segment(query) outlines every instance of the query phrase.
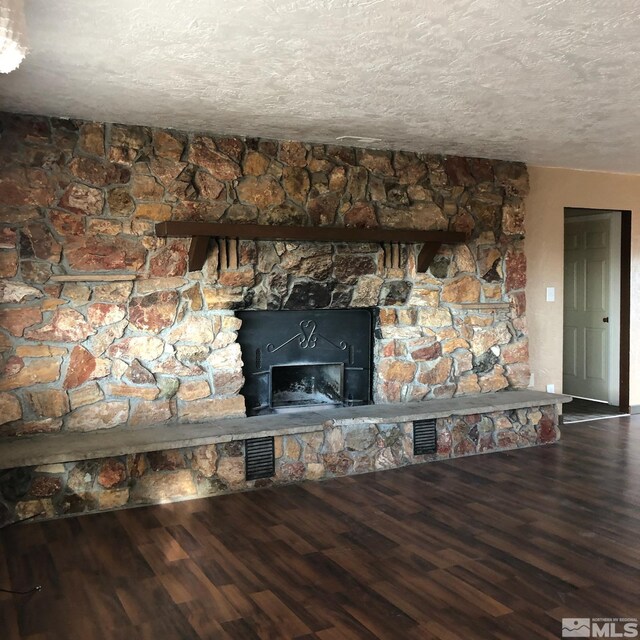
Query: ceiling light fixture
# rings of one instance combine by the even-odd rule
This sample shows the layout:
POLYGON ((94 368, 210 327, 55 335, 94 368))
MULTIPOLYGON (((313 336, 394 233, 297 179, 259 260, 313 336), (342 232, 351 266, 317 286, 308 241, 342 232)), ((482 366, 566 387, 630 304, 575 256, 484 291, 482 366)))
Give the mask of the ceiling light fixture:
POLYGON ((27 52, 26 43, 26 33, 23 0, 0 0, 0 73, 9 73, 18 68, 25 57, 27 52))

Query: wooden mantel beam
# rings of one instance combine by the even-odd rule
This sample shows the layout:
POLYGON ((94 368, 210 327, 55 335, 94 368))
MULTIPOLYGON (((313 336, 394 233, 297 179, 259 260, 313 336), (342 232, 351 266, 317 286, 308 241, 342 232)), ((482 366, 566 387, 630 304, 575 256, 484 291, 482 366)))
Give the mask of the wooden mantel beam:
POLYGON ((189 268, 193 271, 201 269, 206 259, 206 251, 208 244, 208 238, 232 238, 258 240, 291 240, 315 242, 355 243, 360 242, 417 244, 424 244, 418 259, 418 271, 426 271, 442 243, 453 244, 465 241, 466 233, 451 231, 433 231, 401 229, 326 227, 309 227, 278 225, 241 224, 175 221, 157 223, 156 234, 160 237, 193 237, 189 268))

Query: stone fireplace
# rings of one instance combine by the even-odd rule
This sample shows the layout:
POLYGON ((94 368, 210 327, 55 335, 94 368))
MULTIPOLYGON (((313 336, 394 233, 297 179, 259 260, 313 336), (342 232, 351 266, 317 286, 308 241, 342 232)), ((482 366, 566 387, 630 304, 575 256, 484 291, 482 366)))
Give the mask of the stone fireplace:
POLYGON ((241 392, 245 399, 248 415, 254 415, 300 409, 367 405, 371 402, 371 387, 373 352, 373 309, 353 309, 345 310, 271 311, 249 311, 236 313, 243 323, 237 336, 242 352, 244 381, 241 392))
MULTIPOLYGON (((136 437, 144 426, 179 434, 180 426, 302 406, 363 405, 363 411, 426 400, 437 402, 507 389, 524 389, 529 384, 523 199, 528 190, 528 174, 523 163, 238 137, 0 113, 0 438, 125 432, 136 437), (466 241, 442 246, 426 272, 416 270, 418 246, 411 244, 221 240, 200 247, 207 251, 202 271, 189 271, 190 239, 158 237, 156 224, 168 221, 464 232, 466 241), (276 335, 253 344, 246 338, 265 312, 291 318, 291 324, 274 322, 276 335), (323 313, 344 314, 336 336, 325 331, 323 313)), ((244 479, 243 444, 230 437, 197 447, 129 450, 95 459, 33 466, 1 495, 13 513, 58 515, 223 492, 249 486, 244 479)), ((293 433, 276 438, 276 480, 329 477, 420 461, 411 454, 411 416, 403 423, 383 413, 356 427, 348 421, 327 431, 293 433)), ((525 411, 508 410, 508 415, 440 417, 437 459, 556 440, 554 407, 539 411, 530 403, 525 411)))

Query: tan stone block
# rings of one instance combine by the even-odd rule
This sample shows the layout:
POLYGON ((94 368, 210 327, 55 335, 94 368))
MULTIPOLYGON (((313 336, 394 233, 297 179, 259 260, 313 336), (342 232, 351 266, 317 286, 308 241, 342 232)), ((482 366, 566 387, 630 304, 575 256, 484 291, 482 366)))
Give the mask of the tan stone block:
POLYGON ((193 469, 199 472, 203 476, 209 478, 216 474, 217 467, 218 455, 216 445, 204 445, 194 449, 193 454, 192 465, 193 469))
POLYGON ((157 398, 159 394, 159 389, 156 387, 151 388, 143 387, 138 387, 122 384, 109 384, 106 388, 106 393, 113 396, 137 398, 148 400, 153 400, 157 398))
POLYGON ((381 326, 394 325, 396 324, 396 320, 397 318, 395 309, 386 307, 382 307, 379 311, 379 321, 381 326))
POLYGON ((176 161, 180 161, 184 147, 183 143, 174 136, 167 132, 162 130, 156 129, 152 133, 154 151, 158 157, 165 158, 176 161))
POLYGON ((0 424, 3 424, 17 420, 22 417, 22 411, 20 403, 17 397, 9 393, 0 393, 0 424))
POLYGON ((416 338, 425 335, 425 330, 419 326, 382 326, 382 338, 387 339, 406 340, 404 339, 416 338))
POLYGON ((420 309, 418 312, 418 322, 420 326, 427 327, 443 327, 452 325, 452 319, 450 309, 443 307, 431 309, 420 309))
POLYGON ((294 436, 287 436, 285 442, 285 454, 287 458, 294 460, 298 460, 300 456, 301 452, 301 447, 299 443, 294 436))
POLYGON ((6 391, 30 386, 36 384, 45 384, 53 382, 59 379, 60 374, 61 360, 57 358, 43 358, 29 362, 19 371, 12 375, 6 375, 0 378, 0 391, 6 391))
POLYGON ((411 306, 415 306, 438 307, 439 303, 440 294, 438 290, 434 290, 414 287, 412 291, 407 304, 411 306))
POLYGON ((222 371, 217 370, 213 372, 214 393, 218 396, 225 396, 238 394, 244 383, 244 378, 241 368, 236 368, 238 369, 222 371))
POLYGON ((229 457, 219 459, 217 473, 218 478, 227 484, 231 488, 239 488, 245 484, 245 468, 244 457, 229 457))
POLYGON ((417 379, 420 384, 427 385, 432 385, 443 384, 448 379, 451 372, 453 360, 450 358, 441 358, 438 360, 420 364, 420 368, 417 379))
POLYGON ((469 343, 465 340, 461 338, 453 338, 448 340, 447 340, 442 343, 442 353, 446 355, 460 348, 467 349, 469 348, 469 343))
POLYGON ((48 299, 42 302, 42 311, 51 311, 57 308, 66 304, 66 300, 54 299, 48 299))
POLYGON ((383 279, 374 275, 367 275, 359 278, 354 290, 351 306, 356 307, 364 307, 377 305, 380 292, 383 283, 383 279))
POLYGON ((172 209, 170 205, 157 203, 141 203, 136 206, 134 217, 160 222, 170 220, 172 213, 172 209))
POLYGON ((510 386, 517 389, 524 389, 529 386, 531 379, 531 373, 529 363, 515 363, 506 367, 506 376, 510 386))
POLYGON ((106 377, 110 375, 111 371, 111 361, 107 358, 96 358, 95 363, 95 368, 93 372, 90 377, 90 379, 98 379, 106 377))
POLYGON ((54 464, 40 465, 33 470, 37 473, 56 474, 65 473, 65 468, 64 464, 60 463, 56 463, 54 464))
POLYGON ((278 459, 284 456, 284 436, 274 436, 274 455, 275 459, 278 459))
POLYGON ((476 262, 471 251, 467 245, 461 244, 463 245, 456 245, 454 249, 454 259, 457 267, 460 272, 476 273, 476 262))
POLYGON ((479 393, 481 392, 480 386, 478 383, 478 376, 475 374, 469 374, 461 377, 458 381, 457 391, 455 395, 467 395, 479 393))
POLYGON ((211 394, 211 389, 208 381, 204 380, 196 380, 192 381, 186 381, 182 382, 177 394, 178 399, 184 401, 191 401, 207 397, 211 394))
POLYGON ((126 401, 111 401, 84 406, 73 411, 66 419, 66 427, 68 431, 91 431, 101 429, 107 429, 115 427, 126 422, 129 414, 129 403, 126 401))
POLYGON ((173 416, 173 403, 167 398, 162 400, 150 401, 142 400, 133 407, 130 414, 129 425, 133 427, 142 426, 149 426, 159 424, 170 420, 173 416))
POLYGON ((208 357, 207 362, 214 370, 240 370, 242 366, 241 353, 241 349, 239 343, 234 343, 221 349, 216 350, 208 357))
POLYGON ((98 301, 117 303, 122 303, 127 301, 131 293, 133 286, 132 282, 125 281, 123 282, 117 282, 101 284, 94 286, 93 300, 98 301))
POLYGON ((45 499, 31 500, 18 502, 15 506, 15 519, 19 521, 29 518, 40 517, 53 518, 55 514, 55 509, 51 499, 47 498, 45 499))
POLYGON ((412 326, 416 324, 417 320, 417 309, 398 309, 397 312, 398 324, 403 325, 407 325, 412 326))
POLYGON ((97 492, 98 508, 101 510, 120 509, 129 502, 130 492, 128 488, 124 488, 120 489, 115 489, 97 492))
POLYGON ((501 358, 504 363, 507 364, 523 363, 528 362, 529 356, 529 344, 526 338, 510 344, 504 345, 501 349, 501 358))
POLYGON ((323 464, 319 463, 309 462, 306 466, 306 472, 305 477, 309 480, 319 480, 324 477, 325 473, 325 468, 323 464))
POLYGON ((127 360, 136 359, 144 361, 151 361, 160 357, 164 350, 164 342, 160 338, 144 336, 134 336, 136 337, 126 338, 110 346, 107 351, 109 357, 114 357, 123 358, 127 360))
POLYGON ((230 309, 235 307, 243 301, 243 295, 242 290, 228 290, 224 288, 204 288, 203 293, 206 305, 208 309, 230 309))
POLYGON ((506 323, 502 322, 494 326, 483 328, 474 328, 473 333, 473 337, 471 340, 471 349, 475 356, 481 355, 493 346, 506 344, 511 341, 512 336, 506 323))
POLYGON ((3 249, 0 253, 0 278, 10 278, 16 275, 18 266, 18 255, 16 251, 12 250, 8 251, 3 249))
POLYGON ((208 344, 214 341, 214 334, 213 325, 211 319, 207 317, 191 315, 182 322, 169 331, 168 338, 169 343, 184 342, 195 344, 208 344))
POLYGON ((241 328, 242 322, 240 319, 232 315, 225 315, 220 318, 221 324, 221 331, 231 332, 235 331, 236 332, 241 328))
POLYGON ((196 494, 196 486, 194 482, 192 470, 177 470, 170 472, 151 472, 147 473, 137 480, 131 492, 131 501, 138 503, 148 503, 167 502, 177 498, 192 496, 196 494))
POLYGON ((80 148, 87 153, 100 156, 104 156, 105 151, 104 142, 104 128, 102 124, 94 123, 85 123, 80 127, 80 131, 78 143, 80 148))
POLYGON ((47 417, 54 418, 63 416, 70 411, 69 400, 65 391, 57 389, 49 389, 47 390, 27 392, 26 395, 35 414, 41 417, 47 417))
POLYGON ((128 320, 124 320, 109 326, 91 339, 90 346, 92 353, 97 357, 102 355, 111 344, 117 339, 121 338, 128 324, 128 320))
POLYGON ((415 363, 407 361, 394 359, 385 359, 378 364, 378 374, 383 380, 401 383, 408 383, 412 381, 415 375, 417 367, 415 363))
POLYGON ((509 386, 509 383, 504 374, 504 368, 498 365, 488 374, 480 377, 479 382, 482 392, 488 392, 497 391, 505 388, 509 386))
POLYGON ((191 401, 180 405, 178 410, 179 418, 187 422, 197 422, 226 417, 245 416, 245 403, 243 395, 229 398, 219 399, 209 399, 209 398, 191 401))
POLYGON ((60 431, 63 424, 62 418, 47 418, 46 419, 27 421, 18 421, 7 424, 3 426, 1 431, 3 435, 12 436, 16 436, 31 435, 45 433, 52 433, 60 431))
POLYGON ((330 453, 337 453, 343 451, 345 447, 344 435, 340 427, 333 427, 325 430, 323 448, 323 452, 330 453))
POLYGON ((480 298, 481 286, 479 281, 475 278, 471 276, 464 276, 448 283, 443 286, 441 298, 443 302, 463 303, 478 302, 480 298))
POLYGON ((483 293, 485 301, 501 301, 502 297, 502 286, 499 284, 489 284, 483 283, 482 288, 483 293))
POLYGON ((15 282, 3 281, 0 284, 0 304, 20 303, 29 298, 41 298, 44 294, 39 290, 34 287, 15 282))
POLYGON ((181 277, 175 276, 173 277, 160 277, 140 279, 136 281, 136 292, 141 295, 145 295, 147 294, 165 290, 177 289, 186 284, 187 280, 181 277))
POLYGON ((470 314, 465 317, 463 321, 464 325, 468 326, 477 327, 485 327, 492 326, 494 322, 493 315, 484 315, 470 314))

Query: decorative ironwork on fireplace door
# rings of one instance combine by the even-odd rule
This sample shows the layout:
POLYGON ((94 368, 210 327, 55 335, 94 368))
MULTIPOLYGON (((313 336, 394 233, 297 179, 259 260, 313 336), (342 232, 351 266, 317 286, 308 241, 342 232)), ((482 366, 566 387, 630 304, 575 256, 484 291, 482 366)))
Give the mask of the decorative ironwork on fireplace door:
POLYGON ((345 310, 272 311, 242 311, 237 314, 243 323, 237 338, 242 350, 245 381, 242 393, 245 397, 249 415, 313 407, 362 405, 371 403, 371 384, 373 329, 372 309, 349 309, 345 310))

